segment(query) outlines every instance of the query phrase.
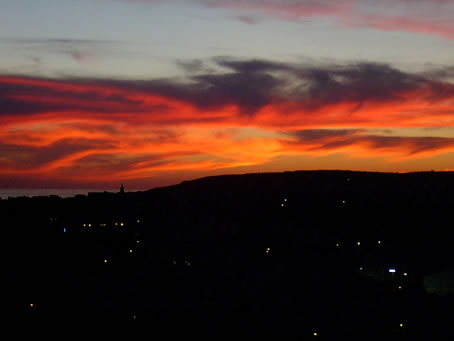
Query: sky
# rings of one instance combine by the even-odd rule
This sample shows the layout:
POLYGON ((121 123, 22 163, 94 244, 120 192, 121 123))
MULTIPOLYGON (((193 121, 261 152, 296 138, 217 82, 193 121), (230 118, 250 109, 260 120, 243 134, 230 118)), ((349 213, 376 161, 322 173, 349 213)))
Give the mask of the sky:
POLYGON ((398 172, 437 170, 454 170, 454 15, 454 0, 112 0, 0 0, 0 188, 118 188, 122 182, 127 189, 146 189, 210 175, 328 169, 398 172))

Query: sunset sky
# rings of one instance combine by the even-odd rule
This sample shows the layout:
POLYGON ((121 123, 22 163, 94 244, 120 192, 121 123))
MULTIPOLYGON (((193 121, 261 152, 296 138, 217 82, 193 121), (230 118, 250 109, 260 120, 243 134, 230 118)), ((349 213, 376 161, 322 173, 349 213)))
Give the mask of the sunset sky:
POLYGON ((336 169, 374 171, 454 170, 454 0, 47 0, 0 0, 0 188, 118 188, 121 182, 128 189, 144 189, 171 184, 208 175, 314 169, 336 169))

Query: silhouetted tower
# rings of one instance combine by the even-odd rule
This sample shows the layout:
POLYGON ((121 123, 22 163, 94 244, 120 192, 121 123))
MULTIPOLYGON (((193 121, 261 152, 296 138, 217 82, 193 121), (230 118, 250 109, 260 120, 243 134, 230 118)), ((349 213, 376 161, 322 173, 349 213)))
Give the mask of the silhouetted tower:
POLYGON ((120 194, 124 194, 125 193, 123 184, 121 184, 120 190, 120 194))

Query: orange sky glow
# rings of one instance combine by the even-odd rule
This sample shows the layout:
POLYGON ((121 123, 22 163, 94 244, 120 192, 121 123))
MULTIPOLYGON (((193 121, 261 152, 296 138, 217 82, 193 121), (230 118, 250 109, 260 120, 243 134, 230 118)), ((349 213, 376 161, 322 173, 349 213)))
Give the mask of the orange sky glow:
MULTIPOLYGON (((441 170, 454 168, 454 140, 453 136, 454 88, 450 83, 439 82, 435 84, 426 82, 403 89, 389 97, 359 99, 348 92, 339 99, 327 99, 322 96, 288 96, 276 89, 262 105, 252 106, 227 98, 203 107, 187 96, 164 95, 161 91, 119 82, 110 84, 99 80, 57 80, 20 77, 0 77, 0 87, 6 89, 0 122, 0 185, 6 186, 21 182, 31 186, 39 186, 44 183, 56 186, 70 184, 74 186, 115 187, 119 183, 130 184, 132 189, 173 183, 194 177, 215 174, 306 169, 342 169, 384 171, 441 170)), ((219 96, 207 89, 206 96, 219 96)))

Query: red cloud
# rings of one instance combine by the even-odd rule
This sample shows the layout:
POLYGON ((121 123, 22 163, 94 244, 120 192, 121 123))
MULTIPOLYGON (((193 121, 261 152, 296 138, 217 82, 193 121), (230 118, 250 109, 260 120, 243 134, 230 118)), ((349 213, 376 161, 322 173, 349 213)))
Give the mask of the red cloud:
MULTIPOLYGON (((428 158, 454 151, 454 139, 433 135, 410 137, 413 128, 452 127, 454 120, 454 85, 444 80, 406 73, 384 64, 359 64, 324 66, 287 64, 256 60, 242 61, 217 58, 216 63, 230 70, 223 74, 207 74, 192 76, 184 83, 167 80, 136 81, 132 80, 67 79, 59 80, 17 77, 0 77, 0 185, 22 180, 25 184, 55 181, 59 183, 110 183, 128 180, 140 183, 140 179, 161 178, 167 174, 185 174, 196 171, 210 171, 243 167, 257 167, 285 155, 320 155, 343 153, 352 157, 380 157, 387 160, 428 158), (393 133, 385 135, 376 133, 377 128, 392 129, 393 133)), ((442 168, 453 168, 449 163, 442 168)))

